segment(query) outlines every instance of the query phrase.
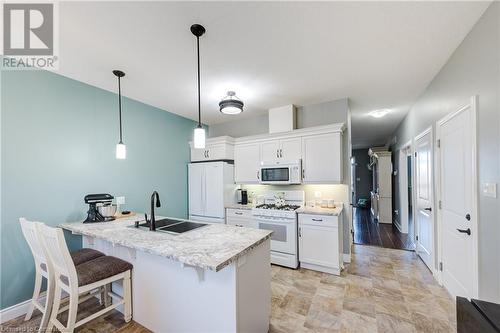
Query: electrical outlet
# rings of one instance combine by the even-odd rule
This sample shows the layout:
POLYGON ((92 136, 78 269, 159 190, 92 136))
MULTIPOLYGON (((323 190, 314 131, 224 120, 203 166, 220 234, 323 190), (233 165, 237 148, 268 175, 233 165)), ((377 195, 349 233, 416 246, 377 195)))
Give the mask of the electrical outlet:
POLYGON ((119 205, 124 205, 125 203, 125 197, 123 196, 118 196, 120 197, 115 197, 116 201, 116 204, 119 205))
POLYGON ((483 183, 482 189, 483 195, 483 196, 487 197, 496 198, 497 196, 497 184, 495 183, 483 183))

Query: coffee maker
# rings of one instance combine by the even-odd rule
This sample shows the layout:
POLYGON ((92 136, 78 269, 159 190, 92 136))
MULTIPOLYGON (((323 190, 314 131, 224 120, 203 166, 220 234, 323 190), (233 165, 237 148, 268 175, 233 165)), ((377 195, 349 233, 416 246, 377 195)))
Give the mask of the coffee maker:
POLYGON ((238 204, 247 205, 248 203, 248 194, 247 190, 242 189, 238 189, 237 192, 237 202, 238 204))
POLYGON ((110 204, 114 198, 111 194, 89 194, 84 197, 85 204, 89 204, 89 208, 87 213, 88 215, 86 219, 83 223, 90 223, 110 221, 115 219, 112 217, 105 217, 99 212, 97 208, 97 204, 110 204))

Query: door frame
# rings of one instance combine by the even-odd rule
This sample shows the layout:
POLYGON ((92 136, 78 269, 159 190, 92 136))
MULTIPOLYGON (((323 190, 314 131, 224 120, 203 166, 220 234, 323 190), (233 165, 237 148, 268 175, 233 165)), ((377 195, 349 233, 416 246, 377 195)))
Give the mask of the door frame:
MULTIPOLYGON (((399 197, 400 215, 400 225, 402 233, 409 233, 408 208, 409 200, 407 192, 408 192, 408 169, 407 157, 412 156, 413 152, 413 143, 411 139, 401 147, 399 151, 398 157, 399 161, 398 172, 399 177, 398 180, 398 187, 400 195, 399 197)), ((411 170, 412 174, 409 176, 413 179, 413 172, 414 168, 412 166, 411 170)), ((413 164, 413 157, 410 162, 413 164)), ((412 206, 413 204, 413 197, 412 199, 412 206)))
MULTIPOLYGON (((436 147, 439 147, 438 141, 440 137, 440 129, 443 124, 456 116, 469 107, 472 113, 471 121, 469 125, 472 135, 472 159, 473 161, 471 170, 472 172, 472 208, 471 215, 472 225, 474 232, 472 233, 473 241, 473 298, 477 298, 479 289, 478 264, 479 260, 478 253, 478 199, 477 144, 477 118, 478 96, 474 95, 470 99, 468 103, 461 107, 456 111, 450 113, 436 122, 436 147)), ((436 148, 434 159, 436 160, 435 167, 435 181, 436 203, 441 199, 441 183, 440 174, 441 170, 440 157, 440 149, 436 148)), ((442 222, 441 210, 437 210, 436 219, 438 228, 437 232, 438 250, 437 257, 440 264, 442 261, 442 230, 441 226, 442 222)), ((441 285, 443 284, 442 277, 442 271, 438 270, 438 280, 441 285)))
POLYGON ((431 125, 413 138, 413 146, 412 179, 413 183, 412 192, 412 200, 413 206, 412 215, 414 226, 415 253, 418 255, 418 248, 420 240, 416 238, 418 237, 417 203, 417 197, 416 174, 417 160, 414 155, 417 151, 417 141, 428 134, 430 135, 431 153, 431 167, 432 175, 431 180, 432 184, 431 189, 431 198, 430 200, 432 212, 432 242, 431 240, 432 247, 431 266, 429 268, 434 276, 437 276, 438 272, 436 268, 436 226, 435 201, 435 158, 434 139, 433 126, 431 125))

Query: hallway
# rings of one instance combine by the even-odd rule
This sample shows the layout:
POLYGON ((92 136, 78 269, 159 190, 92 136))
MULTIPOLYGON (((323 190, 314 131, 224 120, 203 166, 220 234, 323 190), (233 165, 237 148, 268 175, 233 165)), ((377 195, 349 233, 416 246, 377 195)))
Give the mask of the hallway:
POLYGON ((394 224, 384 224, 375 222, 372 218, 369 209, 359 208, 354 208, 353 220, 354 244, 377 246, 394 249, 413 250, 415 249, 415 245, 413 241, 413 224, 411 220, 409 222, 410 230, 408 234, 401 233, 394 224))

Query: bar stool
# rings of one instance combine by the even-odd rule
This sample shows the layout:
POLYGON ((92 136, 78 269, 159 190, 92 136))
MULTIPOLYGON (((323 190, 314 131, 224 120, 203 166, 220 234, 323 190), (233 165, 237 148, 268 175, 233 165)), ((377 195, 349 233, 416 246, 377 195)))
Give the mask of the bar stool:
POLYGON ((54 274, 55 285, 54 292, 53 308, 46 331, 51 331, 54 326, 62 332, 73 332, 75 328, 80 326, 123 304, 124 308, 124 321, 129 322, 132 318, 131 285, 131 276, 132 264, 118 258, 110 256, 102 256, 79 265, 75 266, 72 260, 65 241, 62 229, 49 227, 43 224, 37 226, 44 250, 51 263, 54 274), (123 282, 123 298, 111 291, 107 292, 116 302, 93 314, 76 322, 79 296, 119 280, 123 282), (62 290, 69 294, 69 309, 67 323, 65 327, 57 318, 59 311, 62 290))
MULTIPOLYGON (((50 264, 43 250, 38 233, 37 225, 44 225, 40 222, 29 221, 24 218, 20 218, 19 220, 23 234, 32 253, 35 263, 35 281, 33 295, 26 315, 24 320, 26 321, 31 319, 35 307, 42 312, 42 319, 40 325, 40 332, 44 331, 50 317, 53 300, 53 296, 49 291, 53 290, 54 281, 53 274, 50 274, 50 264), (41 292, 43 278, 47 279, 47 292, 41 292), (40 303, 40 298, 45 297, 45 305, 40 303)), ((70 253, 71 258, 76 266, 93 259, 104 256, 103 252, 87 248, 70 253)), ((100 302, 104 302, 103 298, 100 302)))

